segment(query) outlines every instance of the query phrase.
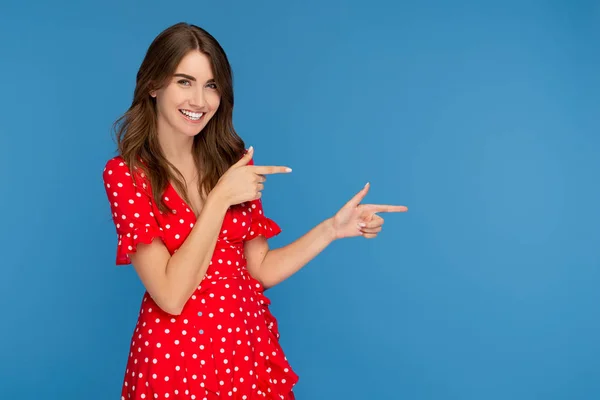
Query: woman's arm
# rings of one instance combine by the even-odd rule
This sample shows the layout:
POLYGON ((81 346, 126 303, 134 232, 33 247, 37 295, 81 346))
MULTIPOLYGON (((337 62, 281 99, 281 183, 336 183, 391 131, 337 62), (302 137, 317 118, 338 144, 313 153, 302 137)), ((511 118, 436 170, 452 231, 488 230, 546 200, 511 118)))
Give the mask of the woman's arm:
POLYGON ((142 282, 158 306, 166 312, 177 316, 182 310, 185 304, 203 278, 209 266, 223 221, 226 212, 228 208, 227 203, 214 194, 209 194, 202 210, 192 230, 177 252, 171 255, 161 240, 156 238, 151 244, 138 244, 136 252, 129 255, 132 263, 142 282))
POLYGON ((407 207, 403 206, 368 204, 360 204, 371 186, 367 184, 332 217, 327 219, 316 226, 304 235, 289 245, 270 251, 266 239, 260 236, 246 243, 245 250, 247 261, 247 267, 251 275, 261 282, 264 288, 273 287, 297 272, 321 252, 336 239, 359 236, 369 239, 375 238, 380 231, 384 222, 383 218, 375 213, 390 212, 407 212, 407 207))
POLYGON ((293 275, 312 260, 336 239, 332 219, 327 219, 319 224, 295 241, 281 248, 270 250, 266 237, 260 236, 246 243, 245 250, 247 261, 247 267, 251 275, 261 282, 265 290, 278 284, 293 275))

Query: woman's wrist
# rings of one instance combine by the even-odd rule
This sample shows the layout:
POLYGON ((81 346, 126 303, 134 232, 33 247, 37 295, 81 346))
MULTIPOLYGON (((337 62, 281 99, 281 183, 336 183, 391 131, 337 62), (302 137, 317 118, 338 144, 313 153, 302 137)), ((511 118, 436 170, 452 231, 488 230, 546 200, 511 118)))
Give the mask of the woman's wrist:
POLYGON ((215 187, 208 195, 205 202, 204 208, 208 208, 217 212, 225 212, 230 206, 226 198, 218 188, 219 187, 215 187))

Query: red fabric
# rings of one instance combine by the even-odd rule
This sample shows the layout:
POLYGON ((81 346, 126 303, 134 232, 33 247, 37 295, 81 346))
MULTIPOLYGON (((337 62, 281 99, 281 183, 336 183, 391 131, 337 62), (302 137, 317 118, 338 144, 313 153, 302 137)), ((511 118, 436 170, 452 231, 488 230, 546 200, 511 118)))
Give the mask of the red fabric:
MULTIPOLYGON (((262 285, 248 273, 243 250, 244 242, 261 235, 269 238, 282 232, 278 225, 264 215, 261 200, 256 200, 231 207, 227 211, 210 265, 204 278, 178 316, 170 315, 158 307, 147 292, 143 296, 137 323, 132 338, 122 390, 122 399, 194 399, 199 400, 232 399, 236 400, 271 399, 293 400, 292 389, 299 379, 288 363, 280 344, 276 320, 269 310, 270 301, 264 294, 262 285)), ((130 171, 121 157, 115 157, 107 162, 103 174, 104 184, 111 208, 118 238, 116 265, 130 264, 129 254, 135 252, 140 243, 149 243, 156 238, 161 239, 171 254, 177 251, 192 229, 196 221, 195 215, 170 184, 162 197, 171 212, 161 213, 151 195, 150 183, 140 170, 130 171)))

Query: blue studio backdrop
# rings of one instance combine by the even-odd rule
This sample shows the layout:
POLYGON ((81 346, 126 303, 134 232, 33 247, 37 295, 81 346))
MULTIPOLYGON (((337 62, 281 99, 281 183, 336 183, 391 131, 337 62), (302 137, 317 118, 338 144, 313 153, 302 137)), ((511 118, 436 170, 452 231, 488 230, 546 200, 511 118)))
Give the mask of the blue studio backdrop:
POLYGON ((407 205, 409 213, 387 215, 383 231, 375 241, 358 238, 335 242, 297 275, 268 292, 289 360, 301 378, 296 388, 298 399, 590 400, 600 398, 600 194, 598 174, 600 170, 600 6, 597 1, 411 2, 406 1, 198 2, 177 3, 105 0, 92 2, 3 1, 0 6, 0 115, 2 250, 0 289, 0 399, 118 399, 130 342, 143 289, 132 267, 115 267, 116 236, 101 178, 104 163, 115 154, 110 127, 131 101, 136 71, 152 38, 170 24, 185 20, 208 29, 226 49, 234 70, 236 100, 234 124, 248 146, 254 145, 256 163, 290 165, 295 172, 270 178, 263 195, 266 213, 283 227, 283 233, 270 241, 272 247, 284 246, 332 214, 369 181, 373 185, 365 201, 407 205))

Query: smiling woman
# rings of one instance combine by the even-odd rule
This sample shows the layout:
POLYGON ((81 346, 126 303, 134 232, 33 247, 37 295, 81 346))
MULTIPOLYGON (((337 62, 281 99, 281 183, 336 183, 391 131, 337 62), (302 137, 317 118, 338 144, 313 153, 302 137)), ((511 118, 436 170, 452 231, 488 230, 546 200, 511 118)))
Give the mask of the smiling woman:
POLYGON ((280 249, 269 249, 267 239, 280 233, 280 227, 264 214, 261 197, 266 175, 292 172, 287 166, 254 166, 252 146, 247 151, 232 125, 233 96, 231 71, 226 55, 215 39, 199 27, 181 23, 166 29, 151 44, 139 70, 132 106, 116 123, 119 154, 108 161, 103 172, 104 183, 118 237, 116 264, 132 264, 146 289, 131 342, 121 394, 123 400, 159 399, 294 399, 293 388, 298 380, 280 346, 276 320, 269 311, 270 302, 263 291, 290 277, 336 239, 357 236, 374 239, 380 231, 384 220, 375 213, 405 211, 407 207, 359 204, 369 189, 368 184, 333 216, 320 223, 299 239, 280 249))
POLYGON ((142 159, 146 168, 153 173, 148 176, 152 184, 153 196, 162 211, 166 211, 160 201, 161 195, 171 182, 185 200, 195 204, 195 212, 199 213, 199 199, 192 200, 186 186, 192 183, 204 194, 208 193, 231 164, 239 159, 244 150, 244 143, 233 128, 232 117, 234 103, 231 67, 224 51, 218 42, 206 31, 196 26, 180 23, 170 27, 157 36, 151 44, 137 74, 136 86, 132 106, 116 123, 119 152, 130 167, 141 167, 142 159), (193 147, 193 151, 186 151, 187 159, 177 165, 172 162, 181 158, 176 149, 187 148, 185 142, 193 147))
POLYGON ((205 54, 195 51, 187 54, 181 61, 177 71, 190 71, 193 75, 181 72, 175 73, 171 82, 160 89, 151 91, 150 95, 157 99, 157 112, 159 116, 159 131, 167 129, 179 130, 190 136, 194 136, 205 126, 207 121, 213 116, 220 104, 220 97, 212 72, 210 60, 205 54), (174 111, 179 104, 179 115, 170 119, 170 113, 174 111), (192 125, 181 125, 181 115, 185 121, 189 121, 192 125), (169 126, 160 126, 161 122, 171 121, 169 126))

